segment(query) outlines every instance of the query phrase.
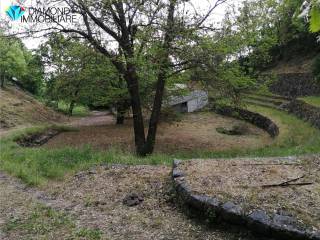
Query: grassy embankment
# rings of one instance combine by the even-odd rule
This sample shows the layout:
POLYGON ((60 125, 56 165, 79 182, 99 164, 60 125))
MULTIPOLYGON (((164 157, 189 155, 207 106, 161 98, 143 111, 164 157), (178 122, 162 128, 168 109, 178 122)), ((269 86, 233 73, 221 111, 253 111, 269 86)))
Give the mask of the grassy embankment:
POLYGON ((320 96, 307 96, 309 97, 305 97, 299 98, 302 100, 311 105, 318 107, 320 107, 320 96))
POLYGON ((68 147, 58 149, 36 148, 24 148, 17 145, 15 140, 21 136, 43 131, 49 126, 35 127, 18 131, 11 135, 0 140, 0 169, 20 178, 28 184, 33 185, 40 185, 51 179, 56 180, 62 180, 65 175, 74 173, 79 170, 86 169, 96 164, 114 163, 127 164, 170 164, 174 158, 186 159, 191 158, 224 158, 254 156, 260 157, 269 156, 284 156, 316 153, 320 153, 320 130, 316 129, 309 124, 300 120, 293 116, 281 111, 259 107, 249 106, 250 110, 259 112, 269 117, 275 121, 280 128, 280 135, 269 145, 262 148, 250 150, 233 150, 218 152, 202 152, 200 148, 191 153, 178 152, 172 155, 160 154, 156 154, 143 158, 138 157, 133 154, 116 149, 105 151, 95 151, 89 146, 79 149, 68 147))

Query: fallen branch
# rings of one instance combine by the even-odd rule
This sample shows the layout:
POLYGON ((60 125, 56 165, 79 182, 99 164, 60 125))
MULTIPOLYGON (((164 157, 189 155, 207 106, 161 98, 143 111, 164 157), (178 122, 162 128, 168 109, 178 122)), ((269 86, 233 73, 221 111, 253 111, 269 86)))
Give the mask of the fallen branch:
POLYGON ((302 176, 297 178, 291 179, 287 181, 283 182, 279 184, 275 184, 263 185, 259 187, 265 188, 276 187, 280 187, 295 186, 299 186, 310 185, 314 183, 312 182, 295 183, 292 183, 305 177, 305 175, 302 176))
POLYGON ((283 187, 294 186, 300 186, 311 185, 314 183, 312 182, 306 182, 302 183, 297 183, 289 184, 291 183, 283 185, 279 184, 269 185, 264 185, 260 187, 264 188, 279 187, 283 187))
POLYGON ((250 163, 246 164, 238 164, 241 166, 270 166, 268 165, 273 166, 279 166, 283 165, 284 166, 300 166, 303 164, 299 163, 250 163))

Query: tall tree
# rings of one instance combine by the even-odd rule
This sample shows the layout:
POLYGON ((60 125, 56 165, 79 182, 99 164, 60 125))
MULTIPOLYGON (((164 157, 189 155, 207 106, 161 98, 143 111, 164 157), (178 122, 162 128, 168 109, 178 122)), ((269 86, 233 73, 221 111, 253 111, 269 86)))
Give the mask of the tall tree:
MULTIPOLYGON (((103 0, 96 1, 86 0, 63 0, 58 2, 61 7, 61 2, 71 8, 73 13, 81 15, 81 24, 68 25, 54 22, 53 25, 45 29, 46 33, 51 32, 59 32, 71 35, 71 36, 84 38, 92 44, 97 50, 109 59, 126 82, 131 101, 131 106, 133 114, 134 132, 136 151, 138 154, 144 156, 153 152, 161 109, 165 83, 169 73, 174 71, 178 68, 184 67, 180 60, 174 57, 174 52, 180 49, 179 44, 181 40, 210 30, 211 24, 207 25, 206 21, 210 16, 215 8, 227 0, 215 0, 212 4, 208 4, 206 11, 199 11, 193 6, 192 1, 178 0, 103 0), (155 92, 151 116, 149 122, 149 128, 146 136, 143 116, 142 111, 142 102, 140 94, 139 59, 153 43, 157 43, 158 48, 156 61, 149 64, 156 65, 156 80, 154 92, 155 92), (120 47, 120 51, 116 50, 114 42, 120 47)), ((41 3, 45 6, 51 6, 58 1, 53 0, 48 0, 41 3)))
POLYGON ((18 79, 22 77, 25 73, 27 69, 27 65, 26 61, 20 42, 15 39, 0 38, 0 72, 1 88, 4 88, 5 84, 5 81, 9 79, 16 78, 18 79))
POLYGON ((86 42, 81 42, 76 39, 66 39, 63 35, 57 34, 50 37, 48 41, 41 45, 40 50, 42 54, 42 59, 51 70, 49 75, 47 92, 50 99, 58 101, 61 100, 69 104, 68 114, 71 115, 76 104, 81 104, 89 106, 101 105, 108 106, 112 105, 117 111, 117 124, 123 123, 124 115, 128 109, 128 101, 129 97, 123 81, 112 64, 103 55, 96 51, 86 42))

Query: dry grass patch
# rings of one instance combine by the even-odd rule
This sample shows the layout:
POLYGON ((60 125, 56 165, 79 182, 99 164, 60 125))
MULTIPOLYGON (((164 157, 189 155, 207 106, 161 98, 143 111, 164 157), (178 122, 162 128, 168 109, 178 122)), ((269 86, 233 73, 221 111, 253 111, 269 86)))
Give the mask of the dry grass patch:
POLYGON ((45 123, 55 123, 64 122, 68 119, 61 114, 57 113, 51 109, 47 108, 33 97, 16 88, 12 87, 9 87, 4 90, 0 88, 0 133, 6 129, 22 125, 26 126, 34 124, 45 123))
POLYGON ((231 200, 240 205, 247 211, 258 209, 265 210, 270 213, 276 212, 291 215, 297 218, 301 223, 320 230, 320 157, 302 157, 295 161, 284 162, 277 159, 269 159, 256 161, 243 159, 235 160, 208 160, 204 161, 194 160, 181 163, 181 167, 186 173, 187 182, 191 185, 192 190, 204 194, 215 196, 224 201, 231 200), (295 180, 281 186, 269 186, 283 183, 295 179, 295 180), (306 182, 309 185, 299 185, 306 182))
MULTIPOLYGON (((213 113, 196 113, 192 114, 185 114, 180 122, 170 123, 161 122, 157 136, 156 153, 192 152, 196 149, 206 151, 220 151, 232 149, 252 149, 261 147, 269 144, 273 141, 266 132, 250 124, 231 118, 224 117, 213 113), (216 128, 222 127, 229 128, 240 124, 245 124, 248 129, 248 134, 240 136, 228 136, 217 132, 216 128)), ((105 150, 114 147, 119 147, 124 150, 132 151, 134 147, 133 129, 131 120, 127 120, 124 125, 116 125, 109 119, 105 119, 105 126, 99 122, 100 126, 82 126, 78 132, 63 133, 49 141, 46 145, 47 148, 56 148, 68 146, 76 147, 80 147, 84 145, 91 145, 94 149, 105 150)))
POLYGON ((49 191, 50 195, 54 195, 58 199, 63 199, 68 202, 72 202, 73 206, 68 212, 77 217, 78 221, 91 229, 98 229, 110 239, 132 239, 143 240, 156 239, 189 240, 236 240, 240 239, 247 240, 255 240, 252 236, 247 233, 237 231, 231 232, 224 229, 210 229, 185 216, 175 205, 172 200, 172 194, 170 174, 171 167, 161 166, 138 166, 109 165, 92 168, 91 170, 80 172, 74 176, 70 176, 64 183, 59 182, 46 187, 49 191), (123 204, 123 200, 129 193, 136 193, 143 197, 143 201, 137 206, 129 207, 123 204))

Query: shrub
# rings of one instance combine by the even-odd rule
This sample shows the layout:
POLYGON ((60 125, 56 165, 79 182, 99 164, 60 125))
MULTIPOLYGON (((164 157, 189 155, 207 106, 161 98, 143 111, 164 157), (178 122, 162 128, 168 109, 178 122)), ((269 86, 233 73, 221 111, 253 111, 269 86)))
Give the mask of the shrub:
POLYGON ((181 121, 182 117, 182 113, 179 112, 175 110, 171 107, 166 107, 162 109, 161 114, 161 118, 160 116, 161 121, 168 122, 176 122, 181 121))

